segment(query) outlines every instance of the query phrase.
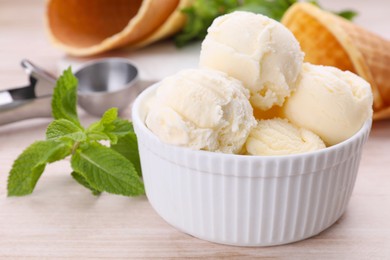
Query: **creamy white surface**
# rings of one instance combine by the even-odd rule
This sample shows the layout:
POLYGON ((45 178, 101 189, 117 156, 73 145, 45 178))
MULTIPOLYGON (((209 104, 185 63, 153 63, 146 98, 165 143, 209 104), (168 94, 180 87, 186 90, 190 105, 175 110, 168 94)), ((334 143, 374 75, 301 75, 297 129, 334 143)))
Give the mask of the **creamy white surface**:
POLYGON ((372 116, 372 109, 373 97, 369 83, 358 76, 348 71, 344 72, 334 67, 315 65, 304 63, 301 78, 296 90, 286 102, 284 106, 284 112, 286 116, 290 121, 299 126, 310 130, 319 135, 327 145, 334 145, 349 138, 358 131, 366 120, 372 116))
POLYGON ((249 93, 238 80, 232 78, 221 72, 202 69, 188 69, 162 80, 154 98, 150 103, 150 109, 146 119, 146 126, 164 142, 171 144, 189 147, 193 149, 198 149, 228 153, 239 153, 242 149, 250 131, 256 124, 253 114, 253 110, 249 102, 249 93))
POLYGON ((235 12, 218 17, 208 29, 208 33, 202 44, 200 59, 200 66, 219 70, 242 81, 245 87, 249 89, 251 97, 250 100, 254 107, 264 110, 270 109, 274 105, 282 105, 286 97, 290 95, 291 89, 295 89, 295 85, 303 60, 303 54, 297 41, 291 32, 280 23, 263 15, 246 12, 235 12))
POLYGON ((310 131, 296 126, 290 123, 286 119, 274 118, 275 119, 260 120, 255 128, 251 132, 246 143, 246 149, 249 154, 254 155, 284 155, 301 153, 313 151, 325 148, 326 147, 324 143, 317 135, 310 131))

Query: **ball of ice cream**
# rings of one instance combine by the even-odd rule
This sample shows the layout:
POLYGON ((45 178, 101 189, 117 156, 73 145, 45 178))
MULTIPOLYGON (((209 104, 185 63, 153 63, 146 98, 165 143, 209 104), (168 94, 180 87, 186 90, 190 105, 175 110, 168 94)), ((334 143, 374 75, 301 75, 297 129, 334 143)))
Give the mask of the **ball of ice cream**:
POLYGON ((320 136, 327 145, 333 145, 349 138, 359 130, 367 119, 371 117, 373 112, 372 110, 373 98, 369 83, 353 73, 346 71, 344 72, 334 67, 315 65, 305 63, 302 68, 301 77, 296 90, 286 102, 284 106, 284 113, 289 120, 296 125, 312 131, 320 136))
POLYGON ((267 110, 276 105, 281 106, 290 93, 295 86, 302 64, 304 55, 301 51, 300 46, 298 42, 290 31, 280 23, 265 16, 246 12, 238 11, 216 18, 208 29, 208 33, 202 44, 200 59, 200 67, 210 68, 222 71, 242 81, 245 87, 250 90, 250 101, 254 108, 258 108, 262 110, 267 110))
POLYGON ((275 119, 260 120, 255 128, 251 132, 246 143, 246 149, 249 154, 254 155, 282 155, 302 153, 322 149, 326 147, 324 143, 317 135, 312 132, 302 128, 299 128, 288 122, 288 119, 273 118, 275 119))
POLYGON ((249 94, 240 81, 230 77, 221 72, 202 69, 188 69, 180 72, 161 81, 155 96, 150 105, 149 113, 146 118, 146 126, 164 142, 175 145, 184 146, 189 148, 228 153, 239 153, 242 149, 250 131, 256 124, 253 114, 253 110, 248 100, 249 94))

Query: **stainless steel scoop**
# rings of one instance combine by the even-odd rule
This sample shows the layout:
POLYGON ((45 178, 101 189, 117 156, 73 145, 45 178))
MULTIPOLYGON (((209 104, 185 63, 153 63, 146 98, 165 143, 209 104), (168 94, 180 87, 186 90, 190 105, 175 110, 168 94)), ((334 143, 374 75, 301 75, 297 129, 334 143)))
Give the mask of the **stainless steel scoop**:
MULTIPOLYGON (((79 82, 78 91, 78 103, 85 111, 93 115, 101 116, 106 109, 113 107, 117 107, 120 111, 127 107, 139 93, 140 89, 136 87, 136 82, 138 78, 138 73, 137 68, 126 59, 118 58, 109 58, 89 62, 74 73, 79 82)), ((47 72, 26 60, 22 60, 21 65, 29 76, 30 81, 29 85, 4 91, 0 91, 0 125, 30 118, 45 117, 51 117, 51 98, 55 84, 56 78, 47 72)))

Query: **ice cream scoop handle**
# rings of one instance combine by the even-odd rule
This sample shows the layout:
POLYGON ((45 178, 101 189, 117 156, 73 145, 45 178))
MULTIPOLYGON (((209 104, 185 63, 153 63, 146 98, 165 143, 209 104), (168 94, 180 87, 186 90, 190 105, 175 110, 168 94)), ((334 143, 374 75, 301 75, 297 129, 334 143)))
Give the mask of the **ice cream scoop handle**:
POLYGON ((2 125, 22 120, 30 118, 51 117, 51 96, 44 97, 24 100, 18 100, 11 103, 7 105, 0 106, 0 125, 2 125))

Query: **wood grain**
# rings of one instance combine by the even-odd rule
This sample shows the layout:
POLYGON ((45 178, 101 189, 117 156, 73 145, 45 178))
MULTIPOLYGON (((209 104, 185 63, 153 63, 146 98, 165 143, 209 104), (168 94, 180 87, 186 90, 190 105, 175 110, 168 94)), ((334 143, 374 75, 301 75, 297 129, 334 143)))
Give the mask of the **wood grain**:
MULTIPOLYGON (((32 195, 20 198, 6 198, 6 180, 13 161, 26 146, 35 140, 43 138, 49 119, 34 119, 0 127, 0 259, 60 259, 64 258, 79 259, 91 258, 136 259, 163 258, 210 258, 251 259, 255 258, 274 259, 390 259, 390 121, 376 122, 364 150, 356 185, 346 213, 330 228, 315 237, 289 245, 261 248, 244 248, 214 244, 194 238, 178 231, 162 220, 153 210, 145 197, 129 198, 104 194, 99 197, 95 197, 71 179, 69 163, 65 161, 49 165, 32 195)), ((56 72, 56 64, 63 54, 52 47, 47 41, 43 27, 43 19, 44 10, 43 1, 22 1, 0 0, 0 87, 5 88, 23 84, 28 80, 19 66, 19 61, 23 58, 29 58, 52 72, 56 72)), ((89 123, 94 119, 82 113, 82 122, 89 123)), ((368 10, 380 7, 369 0, 368 10)))

